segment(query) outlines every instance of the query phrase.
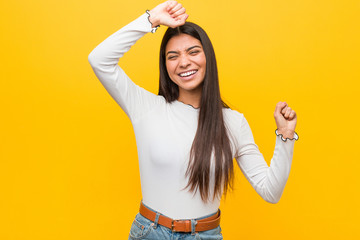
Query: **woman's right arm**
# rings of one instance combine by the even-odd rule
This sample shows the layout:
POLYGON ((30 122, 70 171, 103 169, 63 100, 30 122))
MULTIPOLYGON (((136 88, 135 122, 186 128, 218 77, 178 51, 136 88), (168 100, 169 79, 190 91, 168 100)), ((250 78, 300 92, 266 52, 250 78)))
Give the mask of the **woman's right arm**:
POLYGON ((101 82, 107 91, 126 113, 132 121, 157 102, 161 101, 160 97, 147 91, 133 83, 123 70, 118 65, 119 60, 131 47, 139 39, 147 33, 152 31, 153 27, 149 20, 152 20, 158 24, 169 26, 175 26, 173 23, 184 24, 185 20, 184 13, 180 14, 183 8, 179 8, 179 4, 174 1, 168 1, 159 5, 150 11, 150 18, 148 19, 149 15, 145 13, 133 21, 110 36, 101 43, 89 54, 88 59, 97 77, 101 82), (175 14, 171 15, 174 10, 175 14))
POLYGON ((123 70, 118 65, 119 60, 131 47, 140 38, 152 30, 151 25, 147 18, 148 15, 145 13, 107 38, 101 43, 89 54, 88 59, 91 66, 95 74, 107 91, 120 106, 132 121, 141 111, 140 107, 146 109, 151 104, 158 99, 155 95, 139 87, 134 83, 130 79, 123 70))

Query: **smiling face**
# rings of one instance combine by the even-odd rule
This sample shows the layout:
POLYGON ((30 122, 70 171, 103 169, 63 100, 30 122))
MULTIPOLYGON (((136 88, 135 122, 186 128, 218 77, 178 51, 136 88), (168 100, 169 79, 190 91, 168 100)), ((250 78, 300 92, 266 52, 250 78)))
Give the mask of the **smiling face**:
POLYGON ((206 59, 201 42, 197 39, 187 34, 181 34, 171 38, 168 42, 166 46, 165 52, 166 66, 167 71, 170 78, 179 88, 179 97, 187 93, 194 93, 201 94, 202 84, 204 80, 206 69, 206 59))

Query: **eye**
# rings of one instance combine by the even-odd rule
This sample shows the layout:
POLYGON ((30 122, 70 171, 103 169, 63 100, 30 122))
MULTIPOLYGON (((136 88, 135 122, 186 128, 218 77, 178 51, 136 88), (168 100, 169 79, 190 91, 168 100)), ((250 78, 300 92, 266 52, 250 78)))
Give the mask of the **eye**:
POLYGON ((174 55, 170 55, 170 57, 169 55, 167 59, 169 60, 174 59, 178 56, 174 55))
POLYGON ((195 55, 201 51, 197 50, 193 50, 195 51, 191 51, 190 54, 191 55, 195 55))

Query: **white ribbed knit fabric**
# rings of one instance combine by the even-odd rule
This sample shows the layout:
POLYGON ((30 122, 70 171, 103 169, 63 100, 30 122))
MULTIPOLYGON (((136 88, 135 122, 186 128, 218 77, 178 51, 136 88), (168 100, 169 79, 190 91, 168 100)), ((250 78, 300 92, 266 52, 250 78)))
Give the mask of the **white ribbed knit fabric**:
MULTIPOLYGON (((88 59, 96 75, 108 92, 126 113, 131 120, 135 133, 138 151, 139 163, 143 201, 146 205, 167 216, 176 219, 185 219, 196 218, 216 212, 220 204, 220 198, 206 204, 202 201, 199 193, 193 194, 187 190, 183 190, 189 180, 184 176, 189 159, 189 153, 197 128, 199 110, 178 101, 168 104, 164 98, 147 91, 133 83, 125 73, 118 65, 119 60, 141 36, 152 31, 151 25, 147 18, 148 14, 144 13, 134 21, 114 33, 97 46, 89 55, 88 59)), ((224 118, 231 135, 233 155, 238 162, 243 173, 259 195, 267 201, 273 203, 277 202, 281 196, 289 175, 293 154, 294 140, 282 141, 280 137, 275 135, 276 143, 273 157, 269 168, 254 141, 251 130, 242 113, 229 109, 224 109, 224 118)))

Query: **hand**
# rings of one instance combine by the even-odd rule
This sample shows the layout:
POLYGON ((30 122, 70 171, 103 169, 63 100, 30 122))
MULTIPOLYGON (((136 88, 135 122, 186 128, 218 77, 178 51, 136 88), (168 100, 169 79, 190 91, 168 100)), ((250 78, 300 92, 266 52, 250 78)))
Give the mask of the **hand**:
POLYGON ((165 2, 160 4, 151 10, 149 11, 150 15, 149 21, 153 24, 152 28, 158 25, 164 25, 173 28, 183 25, 188 17, 188 16, 185 12, 185 8, 179 3, 176 1, 167 1, 165 2))
POLYGON ((289 107, 286 102, 278 102, 275 109, 274 116, 279 134, 282 134, 284 138, 293 138, 297 121, 297 117, 296 112, 289 107))

